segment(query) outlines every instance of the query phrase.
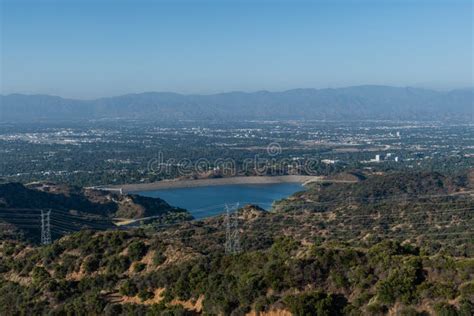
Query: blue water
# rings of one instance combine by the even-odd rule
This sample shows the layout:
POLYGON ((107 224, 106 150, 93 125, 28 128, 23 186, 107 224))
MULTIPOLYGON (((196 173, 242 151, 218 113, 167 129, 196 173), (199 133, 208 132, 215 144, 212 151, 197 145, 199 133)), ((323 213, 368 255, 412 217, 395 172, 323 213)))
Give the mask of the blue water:
POLYGON ((217 215, 225 211, 225 204, 232 204, 237 203, 241 206, 248 204, 255 204, 267 210, 271 209, 271 204, 275 201, 289 196, 298 191, 304 190, 304 187, 298 183, 284 183, 282 184, 234 185, 212 186, 188 188, 166 189, 151 191, 134 192, 143 196, 154 197, 158 197, 166 201, 171 205, 187 209, 196 219, 217 215))

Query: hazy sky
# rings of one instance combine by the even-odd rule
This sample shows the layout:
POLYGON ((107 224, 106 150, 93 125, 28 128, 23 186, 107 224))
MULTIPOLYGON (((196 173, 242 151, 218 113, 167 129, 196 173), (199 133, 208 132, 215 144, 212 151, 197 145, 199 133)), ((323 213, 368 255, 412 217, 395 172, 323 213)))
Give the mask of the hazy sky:
POLYGON ((77 0, 48 1, 36 0, 0 0, 2 4, 1 27, 1 93, 44 93, 70 97, 89 98, 147 91, 171 91, 189 93, 209 93, 233 90, 284 90, 294 88, 321 88, 363 84, 377 84, 430 87, 442 89, 473 86, 473 9, 471 0, 421 1, 398 0, 350 1, 233 1, 227 0, 213 1, 77 0))

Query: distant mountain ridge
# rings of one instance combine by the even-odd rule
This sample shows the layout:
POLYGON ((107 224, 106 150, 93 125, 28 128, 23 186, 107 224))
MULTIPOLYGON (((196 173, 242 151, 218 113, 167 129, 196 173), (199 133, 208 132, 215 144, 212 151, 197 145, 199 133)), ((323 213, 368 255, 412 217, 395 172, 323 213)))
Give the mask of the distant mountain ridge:
POLYGON ((45 95, 35 95, 13 94, 0 96, 0 122, 23 122, 67 120, 114 119, 181 120, 185 119, 206 120, 260 119, 265 120, 309 119, 322 120, 359 120, 370 119, 393 120, 452 120, 473 121, 474 89, 461 89, 444 92, 425 89, 367 85, 333 89, 297 89, 280 92, 259 91, 255 92, 232 92, 207 95, 188 95, 165 92, 150 92, 87 100, 77 100, 45 95))

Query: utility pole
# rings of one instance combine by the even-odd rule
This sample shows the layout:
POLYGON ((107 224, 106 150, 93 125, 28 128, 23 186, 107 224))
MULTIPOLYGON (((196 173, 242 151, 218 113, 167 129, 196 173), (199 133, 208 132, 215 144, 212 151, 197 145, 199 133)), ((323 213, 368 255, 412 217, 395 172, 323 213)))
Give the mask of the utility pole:
POLYGON ((51 233, 50 220, 50 216, 51 210, 46 211, 45 213, 42 209, 41 212, 41 242, 43 245, 47 245, 51 244, 51 233))
POLYGON ((238 203, 233 206, 225 205, 226 211, 226 216, 225 220, 226 226, 226 235, 225 250, 227 254, 236 254, 240 253, 241 249, 240 240, 240 235, 238 221, 238 214, 237 212, 239 205, 238 203))

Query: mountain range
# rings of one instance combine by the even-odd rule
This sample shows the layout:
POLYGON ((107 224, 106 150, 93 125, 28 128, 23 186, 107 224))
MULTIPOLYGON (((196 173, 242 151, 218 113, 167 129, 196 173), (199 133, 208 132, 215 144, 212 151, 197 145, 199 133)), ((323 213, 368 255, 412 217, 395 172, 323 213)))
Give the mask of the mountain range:
POLYGON ((405 88, 384 86, 366 85, 332 89, 297 89, 280 92, 259 91, 255 92, 232 92, 208 95, 188 95, 165 92, 150 92, 87 100, 70 99, 47 95, 36 95, 14 94, 0 96, 0 122, 22 122, 111 119, 184 120, 289 120, 293 119, 322 120, 450 120, 473 121, 474 89, 461 89, 444 92, 410 87, 405 88))

